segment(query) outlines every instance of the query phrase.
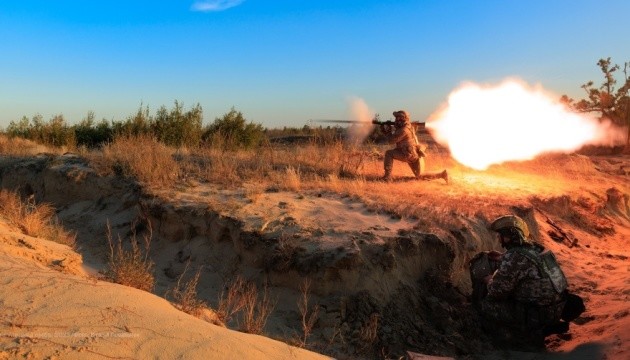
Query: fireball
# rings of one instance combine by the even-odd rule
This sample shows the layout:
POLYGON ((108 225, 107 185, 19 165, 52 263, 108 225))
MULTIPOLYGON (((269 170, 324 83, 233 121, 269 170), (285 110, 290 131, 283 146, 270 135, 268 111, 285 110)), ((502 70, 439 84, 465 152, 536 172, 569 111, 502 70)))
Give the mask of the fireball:
POLYGON ((427 123, 437 141, 449 148, 453 158, 462 164, 477 170, 485 170, 491 165, 511 161, 531 160, 538 155, 550 152, 572 152, 587 144, 609 144, 619 138, 619 132, 611 127, 610 122, 601 122, 597 119, 571 111, 549 94, 540 87, 530 87, 521 80, 509 79, 496 86, 483 86, 472 83, 466 83, 451 93, 442 109, 432 114, 427 123))

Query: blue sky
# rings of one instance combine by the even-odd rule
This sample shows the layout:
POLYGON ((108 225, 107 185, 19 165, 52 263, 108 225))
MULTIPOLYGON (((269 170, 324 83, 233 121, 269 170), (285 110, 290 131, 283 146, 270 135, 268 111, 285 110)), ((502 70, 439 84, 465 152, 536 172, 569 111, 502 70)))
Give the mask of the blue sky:
POLYGON ((415 120, 425 120, 463 80, 492 84, 513 75, 561 95, 582 96, 580 85, 589 80, 602 81, 596 62, 609 55, 619 65, 630 60, 628 16, 630 0, 474 0, 378 1, 366 0, 308 1, 304 0, 136 1, 103 0, 63 1, 0 0, 0 127, 6 127, 10 121, 41 113, 46 121, 56 114, 62 114, 69 123, 79 122, 91 109, 98 119, 123 120, 144 104, 153 110, 180 100, 186 108, 201 103, 206 124, 234 107, 250 120, 268 127, 303 126, 309 119, 349 117, 348 98, 360 97, 386 120, 394 109, 407 109, 415 120))

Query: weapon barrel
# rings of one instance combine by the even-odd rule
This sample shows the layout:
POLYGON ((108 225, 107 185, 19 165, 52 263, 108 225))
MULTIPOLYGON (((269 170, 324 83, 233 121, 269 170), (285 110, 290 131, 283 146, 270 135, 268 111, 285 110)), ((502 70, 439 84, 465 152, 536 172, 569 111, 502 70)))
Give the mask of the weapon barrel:
MULTIPOLYGON (((308 121, 317 122, 327 123, 350 124, 363 124, 386 125, 394 125, 395 122, 391 120, 385 121, 372 120, 371 122, 367 122, 355 120, 335 119, 311 119, 308 121)), ((426 131, 426 122, 412 121, 411 124, 412 126, 420 131, 426 131)))
POLYGON ((359 124, 366 123, 361 121, 355 120, 346 120, 326 119, 311 119, 310 121, 316 122, 331 123, 342 123, 359 124))
MULTIPOLYGON (((374 120, 373 119, 372 124, 379 125, 393 125, 396 123, 395 122, 390 120, 386 121, 382 121, 374 120)), ((424 128, 426 127, 426 123, 424 122, 413 121, 412 120, 411 125, 417 128, 424 128)))

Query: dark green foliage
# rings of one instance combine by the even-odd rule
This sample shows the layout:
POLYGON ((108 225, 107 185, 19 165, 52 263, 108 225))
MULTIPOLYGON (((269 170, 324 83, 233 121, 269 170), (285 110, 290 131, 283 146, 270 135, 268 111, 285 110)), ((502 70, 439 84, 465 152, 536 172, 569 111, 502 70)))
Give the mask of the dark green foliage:
POLYGON ((133 115, 128 117, 126 121, 122 122, 113 122, 112 127, 112 132, 117 136, 124 136, 129 137, 147 134, 151 132, 150 126, 151 120, 148 105, 145 109, 141 104, 137 112, 133 115))
POLYGON ((20 137, 34 141, 43 144, 51 146, 63 146, 74 147, 76 143, 74 129, 66 124, 63 115, 57 115, 47 122, 44 122, 41 115, 35 115, 30 122, 27 117, 23 117, 18 123, 11 121, 7 130, 7 135, 11 137, 20 137))
POLYGON ((95 117, 93 112, 89 111, 86 117, 79 124, 74 126, 76 145, 91 148, 97 147, 105 143, 111 142, 113 139, 113 130, 109 123, 104 118, 100 123, 95 123, 94 119, 95 117))
POLYGON ((175 106, 169 112, 164 105, 159 109, 154 119, 150 123, 151 132, 162 142, 168 145, 177 147, 184 146, 194 147, 199 145, 202 135, 202 107, 198 104, 189 111, 183 111, 183 105, 175 100, 175 106))
POLYGON ((213 146, 232 149, 237 148, 251 148, 259 145, 264 138, 264 132, 263 127, 259 124, 255 124, 251 122, 247 123, 242 113, 232 108, 229 112, 218 118, 215 118, 214 122, 206 128, 203 136, 203 140, 210 143, 213 146))
POLYGON ((204 141, 213 145, 234 149, 239 148, 251 148, 261 143, 265 136, 263 129, 260 124, 247 123, 241 112, 237 111, 233 108, 221 118, 216 118, 214 123, 204 128, 202 125, 203 115, 202 107, 198 104, 186 111, 180 102, 175 101, 174 108, 168 109, 164 106, 160 107, 155 116, 151 116, 148 106, 141 105, 135 114, 130 116, 125 121, 108 121, 104 119, 97 123, 92 110, 77 125, 71 126, 67 125, 62 115, 55 116, 48 122, 44 122, 41 115, 36 115, 30 121, 26 116, 16 123, 12 121, 6 131, 8 136, 29 139, 49 146, 66 146, 72 148, 76 146, 84 146, 90 148, 101 146, 106 143, 111 142, 117 137, 133 137, 143 135, 150 135, 166 145, 177 147, 197 147, 204 141))

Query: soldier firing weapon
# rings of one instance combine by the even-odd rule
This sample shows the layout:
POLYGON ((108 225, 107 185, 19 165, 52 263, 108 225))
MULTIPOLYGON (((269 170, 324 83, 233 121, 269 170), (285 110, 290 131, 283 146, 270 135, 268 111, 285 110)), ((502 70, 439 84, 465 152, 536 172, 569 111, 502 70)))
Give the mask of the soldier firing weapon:
MULTIPOLYGON (((407 163, 411 169, 416 179, 420 180, 443 179, 448 183, 448 174, 446 170, 441 171, 443 172, 428 174, 424 173, 424 166, 426 154, 426 145, 419 142, 417 136, 418 132, 428 133, 424 122, 410 121, 410 116, 407 111, 402 110, 393 112, 396 121, 379 121, 378 113, 370 123, 374 125, 379 125, 385 137, 389 143, 396 144, 395 148, 385 151, 384 158, 384 176, 381 178, 385 181, 392 181, 391 173, 394 160, 398 160, 407 163)), ((351 120, 334 120, 323 119, 310 121, 349 124, 369 124, 368 122, 351 120)))

